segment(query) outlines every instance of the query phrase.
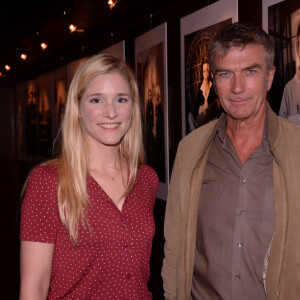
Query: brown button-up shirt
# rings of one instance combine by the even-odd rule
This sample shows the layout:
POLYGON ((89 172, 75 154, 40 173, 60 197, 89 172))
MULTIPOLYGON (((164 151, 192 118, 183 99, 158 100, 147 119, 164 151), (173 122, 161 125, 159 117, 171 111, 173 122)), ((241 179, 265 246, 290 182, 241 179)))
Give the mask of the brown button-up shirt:
POLYGON ((261 144, 256 148, 246 162, 242 164, 229 138, 225 133, 225 126, 226 120, 224 120, 216 134, 210 151, 202 185, 198 213, 197 235, 191 299, 196 300, 202 299, 243 300, 260 300, 266 298, 262 281, 264 260, 271 242, 275 223, 275 212, 273 190, 273 178, 272 157, 267 139, 266 126, 261 144))

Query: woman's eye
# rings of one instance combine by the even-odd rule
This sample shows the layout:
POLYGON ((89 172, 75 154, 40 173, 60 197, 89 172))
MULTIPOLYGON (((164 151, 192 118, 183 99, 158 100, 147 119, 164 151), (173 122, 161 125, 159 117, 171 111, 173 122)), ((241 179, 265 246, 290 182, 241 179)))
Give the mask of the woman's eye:
POLYGON ((128 101, 128 99, 121 97, 122 98, 118 98, 117 101, 119 103, 124 103, 128 101))
POLYGON ((90 102, 95 103, 100 103, 101 100, 97 98, 94 98, 90 100, 90 102))

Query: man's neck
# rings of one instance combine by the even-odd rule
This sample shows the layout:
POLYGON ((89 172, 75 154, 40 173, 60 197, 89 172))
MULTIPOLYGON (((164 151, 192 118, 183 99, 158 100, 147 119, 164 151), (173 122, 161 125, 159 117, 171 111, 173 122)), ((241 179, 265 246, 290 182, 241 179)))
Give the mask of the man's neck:
POLYGON ((265 108, 262 115, 262 112, 255 121, 250 123, 245 120, 240 121, 234 120, 227 116, 226 133, 230 139, 242 163, 246 161, 252 153, 257 147, 257 146, 261 144, 262 139, 264 130, 265 118, 265 108))

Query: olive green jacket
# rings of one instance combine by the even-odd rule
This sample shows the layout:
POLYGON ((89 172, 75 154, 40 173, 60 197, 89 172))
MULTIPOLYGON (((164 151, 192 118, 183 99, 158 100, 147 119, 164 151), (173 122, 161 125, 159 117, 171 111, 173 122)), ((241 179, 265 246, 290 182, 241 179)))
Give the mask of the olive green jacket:
MULTIPOLYGON (((276 216, 275 230, 269 250, 266 254, 264 267, 262 265, 265 290, 268 300, 300 300, 300 294, 300 126, 278 117, 267 104, 268 139, 273 157, 273 179, 276 216)), ((204 172, 211 143, 219 121, 215 120, 195 130, 180 142, 174 164, 167 202, 164 228, 165 236, 165 256, 162 271, 165 295, 165 299, 189 300, 192 283, 196 239, 198 205, 204 172)), ((222 114, 221 118, 226 117, 222 114)))

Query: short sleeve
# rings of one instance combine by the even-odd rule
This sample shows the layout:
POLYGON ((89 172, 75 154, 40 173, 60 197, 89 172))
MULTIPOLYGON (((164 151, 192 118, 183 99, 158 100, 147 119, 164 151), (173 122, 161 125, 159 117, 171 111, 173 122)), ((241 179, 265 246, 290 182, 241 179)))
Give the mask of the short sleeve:
POLYGON ((154 204, 156 197, 159 185, 159 181, 158 176, 154 169, 153 168, 149 166, 144 164, 141 169, 140 171, 141 173, 141 178, 143 178, 143 185, 147 191, 148 190, 149 190, 148 194, 151 195, 152 202, 154 206, 154 204))
POLYGON ((20 239, 24 241, 29 241, 49 243, 55 243, 57 231, 57 227, 59 218, 58 213, 57 190, 57 171, 55 166, 49 165, 44 165, 35 168, 29 177, 25 194, 21 208, 20 239))

